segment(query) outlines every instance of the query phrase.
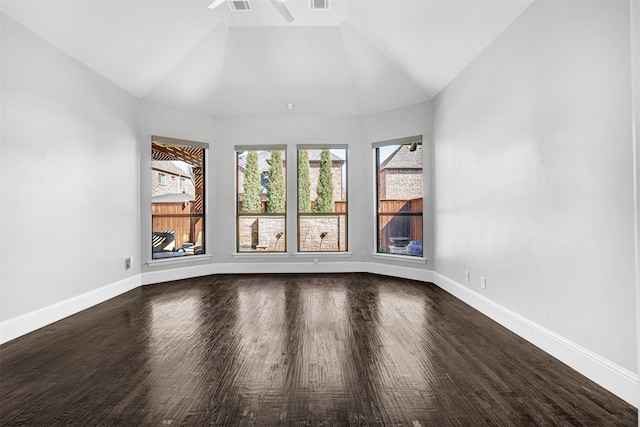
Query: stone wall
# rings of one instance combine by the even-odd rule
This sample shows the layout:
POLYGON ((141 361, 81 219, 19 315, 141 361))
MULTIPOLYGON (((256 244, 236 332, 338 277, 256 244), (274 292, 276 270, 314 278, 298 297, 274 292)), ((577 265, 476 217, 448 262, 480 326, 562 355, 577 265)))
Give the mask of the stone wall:
POLYGON ((313 252, 328 251, 347 251, 346 231, 346 215, 326 215, 321 216, 301 216, 299 226, 300 234, 299 239, 301 252, 309 251, 313 252))
MULTIPOLYGON (((301 216, 299 225, 300 235, 300 252, 339 251, 347 251, 347 232, 345 215, 325 215, 321 216, 301 216)), ((285 217, 241 216, 239 220, 239 251, 243 252, 266 251, 285 251, 285 217)))
POLYGON ((284 251, 286 238, 285 233, 285 217, 275 217, 271 216, 267 217, 255 216, 241 216, 239 219, 239 251, 284 251))

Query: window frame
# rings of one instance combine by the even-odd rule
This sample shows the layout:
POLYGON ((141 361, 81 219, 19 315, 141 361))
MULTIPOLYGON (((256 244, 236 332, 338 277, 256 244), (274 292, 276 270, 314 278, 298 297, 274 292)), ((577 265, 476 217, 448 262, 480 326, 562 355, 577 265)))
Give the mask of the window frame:
MULTIPOLYGON (((235 232, 236 239, 235 244, 235 253, 243 255, 261 255, 272 256, 280 254, 287 253, 287 240, 288 205, 287 200, 288 194, 287 177, 288 173, 287 160, 287 145, 259 144, 261 145, 237 145, 234 147, 235 159, 235 232), (240 154, 251 151, 262 152, 271 151, 282 151, 283 159, 284 202, 285 204, 284 212, 280 213, 270 213, 265 211, 258 213, 244 213, 240 212, 240 178, 239 165, 240 154), (241 242, 240 219, 243 217, 251 217, 256 216, 260 218, 272 218, 283 217, 283 231, 279 238, 276 234, 276 240, 274 250, 261 250, 263 245, 258 245, 254 248, 248 249, 241 247, 241 242), (282 250, 276 250, 281 240, 283 246, 282 250)), ((258 170, 261 183, 265 180, 264 171, 258 170)))
MULTIPOLYGON (((297 231, 296 246, 298 254, 343 254, 348 253, 349 249, 349 188, 348 175, 349 163, 348 158, 349 148, 347 144, 298 144, 296 147, 296 195, 299 191, 300 179, 298 171, 298 163, 301 150, 344 150, 344 161, 343 170, 341 174, 343 185, 344 200, 340 200, 344 205, 345 212, 329 212, 325 213, 311 212, 300 212, 300 206, 296 197, 296 225, 297 231), (344 216, 344 249, 332 250, 303 250, 301 242, 301 217, 324 216, 336 216, 334 215, 344 216)), ((341 246, 339 242, 337 246, 341 246)))
MULTIPOLYGON (((202 163, 199 167, 201 171, 202 177, 201 194, 197 196, 198 188, 194 181, 195 200, 200 197, 202 205, 201 213, 166 213, 154 214, 153 201, 153 195, 151 202, 151 261, 155 263, 158 262, 172 262, 178 259, 190 258, 192 256, 203 255, 207 255, 207 240, 206 236, 207 224, 207 176, 208 172, 207 168, 208 164, 207 159, 209 147, 209 143, 152 135, 151 138, 151 170, 153 170, 154 152, 154 144, 164 147, 181 147, 201 149, 202 163), (191 235, 192 245, 187 247, 184 245, 172 251, 181 255, 178 257, 169 256, 167 257, 159 257, 154 256, 158 251, 154 252, 154 238, 156 234, 164 232, 166 230, 154 230, 154 219, 160 219, 163 218, 192 218, 199 219, 202 225, 197 235, 191 235)), ((163 160, 168 161, 184 161, 189 164, 191 164, 183 159, 178 158, 168 152, 163 160)), ((157 183, 160 185, 168 185, 166 178, 166 174, 162 173, 165 177, 164 184, 157 183)))
POLYGON ((424 181, 424 147, 422 135, 417 135, 409 137, 383 141, 372 143, 374 154, 375 192, 374 198, 375 210, 375 232, 374 250, 373 254, 377 255, 392 256, 396 256, 409 259, 424 259, 424 211, 425 203, 424 196, 425 192, 424 181), (380 192, 381 186, 380 177, 381 179, 380 168, 381 164, 380 157, 380 148, 390 146, 397 146, 410 145, 415 142, 422 147, 421 170, 422 193, 421 197, 422 201, 420 212, 411 211, 407 212, 380 212, 381 205, 380 192), (408 253, 395 253, 388 251, 381 250, 381 217, 387 217, 389 216, 406 217, 410 218, 415 217, 420 217, 421 240, 422 244, 421 254, 417 255, 408 253))

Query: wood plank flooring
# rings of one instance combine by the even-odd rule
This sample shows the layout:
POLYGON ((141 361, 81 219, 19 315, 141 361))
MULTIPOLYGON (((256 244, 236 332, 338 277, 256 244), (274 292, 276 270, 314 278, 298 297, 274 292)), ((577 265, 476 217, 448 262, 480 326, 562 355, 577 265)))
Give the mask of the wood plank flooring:
POLYGON ((637 426, 638 414, 636 409, 435 286, 419 282, 374 275, 353 273, 316 275, 226 275, 203 277, 140 288, 4 345, 0 347, 0 425, 53 426, 235 426, 347 426, 525 426, 602 425, 637 426))

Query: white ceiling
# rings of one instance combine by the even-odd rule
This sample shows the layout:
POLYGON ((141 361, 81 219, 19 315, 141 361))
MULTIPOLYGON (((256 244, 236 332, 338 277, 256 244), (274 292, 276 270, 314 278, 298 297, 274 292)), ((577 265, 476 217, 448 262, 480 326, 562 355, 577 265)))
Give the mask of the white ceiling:
POLYGON ((2 0, 1 7, 3 12, 76 59, 141 99, 202 113, 225 116, 290 114, 329 115, 358 115, 378 112, 429 100, 443 88, 524 10, 533 0, 331 0, 330 11, 309 11, 308 0, 287 0, 285 4, 296 20, 288 25, 268 0, 251 0, 252 12, 231 12, 225 3, 213 11, 207 7, 213 0, 124 0, 43 1, 2 0), (294 103, 293 113, 287 110, 287 103, 294 103))

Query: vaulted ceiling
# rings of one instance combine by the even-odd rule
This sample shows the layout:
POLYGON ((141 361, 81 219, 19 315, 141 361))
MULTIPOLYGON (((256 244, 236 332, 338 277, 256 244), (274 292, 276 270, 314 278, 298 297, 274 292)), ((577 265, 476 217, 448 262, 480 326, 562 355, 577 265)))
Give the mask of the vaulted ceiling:
POLYGON ((141 99, 202 113, 223 116, 250 115, 356 115, 374 113, 429 100, 444 87, 526 9, 532 0, 441 0, 330 0, 330 10, 309 10, 309 0, 287 0, 285 4, 296 20, 288 24, 268 0, 250 0, 253 11, 231 11, 226 3, 212 10, 207 7, 212 1, 112 0, 52 1, 2 0, 2 12, 87 66, 141 99))

